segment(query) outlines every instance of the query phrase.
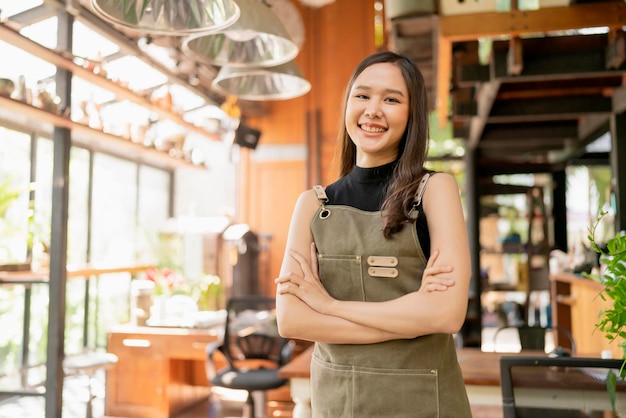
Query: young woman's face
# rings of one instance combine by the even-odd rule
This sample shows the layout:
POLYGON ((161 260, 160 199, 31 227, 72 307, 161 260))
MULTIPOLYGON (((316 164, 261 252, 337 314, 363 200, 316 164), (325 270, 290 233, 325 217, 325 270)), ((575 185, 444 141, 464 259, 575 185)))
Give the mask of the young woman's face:
POLYGON ((409 98, 407 88, 399 68, 392 63, 379 63, 366 68, 355 80, 349 93, 345 116, 345 123, 347 131, 357 150, 356 163, 362 167, 372 167, 394 161, 397 156, 398 146, 407 126, 409 114, 409 98))

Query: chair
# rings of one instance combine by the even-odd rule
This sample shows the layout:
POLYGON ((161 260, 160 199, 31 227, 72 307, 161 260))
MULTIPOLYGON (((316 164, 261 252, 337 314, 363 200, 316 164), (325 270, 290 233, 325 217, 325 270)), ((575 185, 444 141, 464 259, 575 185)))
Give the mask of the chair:
POLYGON ((626 408, 626 382, 619 377, 619 370, 624 360, 595 358, 571 357, 501 356, 500 361, 500 372, 503 413, 503 418, 525 418, 529 417, 554 418, 590 418, 610 416, 611 408, 609 393, 607 389, 607 376, 610 369, 617 377, 616 392, 617 396, 616 409, 622 414, 626 408))
POLYGON ((265 416, 265 391, 278 388, 286 384, 288 380, 278 377, 279 368, 292 358, 295 342, 282 338, 278 333, 275 312, 275 298, 254 295, 233 297, 228 300, 226 309, 227 313, 223 338, 219 343, 207 345, 207 372, 211 385, 231 389, 244 390, 248 392, 246 400, 247 417, 265 416), (218 368, 219 363, 218 352, 222 355, 226 367, 218 368), (258 396, 257 403, 260 411, 256 411, 253 393, 258 396))
MULTIPOLYGON (((571 333, 566 329, 562 327, 558 327, 548 328, 522 325, 520 326, 503 326, 497 329, 493 337, 493 342, 494 352, 511 352, 511 349, 502 349, 502 346, 497 343, 503 340, 503 336, 510 330, 515 330, 519 339, 522 350, 546 350, 546 333, 551 332, 563 334, 569 339, 570 347, 564 347, 556 346, 550 353, 556 356, 567 356, 576 352, 576 343, 571 333)), ((553 341, 557 342, 556 336, 553 341)))
POLYGON ((64 358, 63 365, 64 372, 69 375, 82 373, 88 377, 88 398, 86 408, 86 418, 93 418, 93 409, 92 404, 95 397, 93 387, 94 376, 97 371, 101 369, 105 369, 112 366, 118 362, 118 358, 115 354, 103 352, 86 352, 69 356, 64 358))

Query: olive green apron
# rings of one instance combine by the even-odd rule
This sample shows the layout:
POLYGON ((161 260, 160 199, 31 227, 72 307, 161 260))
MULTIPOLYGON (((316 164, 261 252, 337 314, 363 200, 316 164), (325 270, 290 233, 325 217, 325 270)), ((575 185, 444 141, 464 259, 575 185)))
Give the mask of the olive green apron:
MULTIPOLYGON (((338 344, 316 343, 311 365, 312 407, 314 418, 382 418, 444 417, 459 418, 472 417, 460 369, 452 336, 448 334, 434 334, 407 340, 395 340, 371 344, 338 344)), ((321 281, 332 296, 341 300, 364 301, 387 301, 418 290, 427 261, 422 251, 414 225, 410 224, 388 240, 382 236, 383 221, 380 212, 366 212, 348 206, 326 205, 327 198, 322 187, 316 186, 315 190, 321 204, 311 224, 312 231, 319 255, 319 270, 321 281)), ((418 193, 412 214, 414 218, 427 180, 426 176, 418 193)))

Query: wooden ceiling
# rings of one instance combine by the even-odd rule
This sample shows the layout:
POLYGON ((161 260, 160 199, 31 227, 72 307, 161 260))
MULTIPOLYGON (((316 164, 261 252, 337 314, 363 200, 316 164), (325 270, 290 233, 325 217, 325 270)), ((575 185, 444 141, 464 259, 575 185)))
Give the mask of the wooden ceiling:
POLYGON ((588 154, 586 146, 610 130, 611 116, 626 110, 626 90, 624 86, 626 47, 622 26, 626 20, 626 4, 622 1, 588 1, 583 4, 527 10, 451 15, 432 13, 394 18, 391 22, 391 48, 410 55, 421 68, 427 81, 432 108, 437 110, 441 124, 451 121, 455 137, 466 139, 468 149, 475 157, 478 178, 499 174, 549 172, 558 170, 575 160, 597 158, 608 165, 608 153, 588 154))

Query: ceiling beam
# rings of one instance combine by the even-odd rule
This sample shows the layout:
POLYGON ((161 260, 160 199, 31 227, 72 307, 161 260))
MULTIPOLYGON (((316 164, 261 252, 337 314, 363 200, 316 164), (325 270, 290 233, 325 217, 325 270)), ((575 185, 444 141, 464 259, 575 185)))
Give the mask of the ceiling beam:
POLYGON ((486 159, 488 160, 479 159, 477 162, 477 175, 479 178, 486 177, 490 177, 494 175, 509 174, 549 173, 550 172, 557 171, 564 168, 565 164, 558 164, 547 162, 536 163, 528 162, 515 162, 486 159))
POLYGON ((452 59, 452 46, 454 42, 466 41, 505 36, 513 36, 598 27, 608 27, 612 29, 620 29, 626 21, 626 3, 609 1, 573 5, 565 7, 552 7, 535 10, 513 10, 506 12, 495 12, 459 15, 439 16, 438 33, 439 51, 437 59, 437 91, 436 108, 438 112, 440 126, 445 126, 448 118, 448 113, 452 59))
POLYGON ((497 37, 505 35, 515 36, 578 29, 600 27, 621 28, 626 21, 626 5, 622 2, 608 1, 574 5, 563 7, 548 7, 535 10, 514 10, 503 12, 492 12, 457 15, 440 16, 439 25, 441 36, 453 42, 497 37))
POLYGON ((511 153, 516 153, 520 151, 527 152, 544 151, 548 149, 553 149, 562 148, 564 144, 564 139, 561 137, 556 137, 552 138, 532 138, 524 140, 523 142, 515 139, 501 140, 495 140, 481 141, 480 148, 482 151, 491 150, 498 150, 498 152, 511 153))
POLYGON ((597 96, 569 96, 525 99, 509 100, 498 100, 496 104, 492 107, 489 117, 489 122, 509 122, 535 120, 557 119, 568 120, 575 119, 589 113, 602 113, 611 112, 612 108, 612 101, 610 97, 597 96))
POLYGON ((486 125, 480 142, 480 146, 486 145, 490 141, 504 141, 508 140, 520 141, 523 143, 532 139, 567 138, 574 140, 578 139, 578 130, 577 121, 546 122, 528 122, 520 124, 511 125, 507 124, 490 124, 486 125))

